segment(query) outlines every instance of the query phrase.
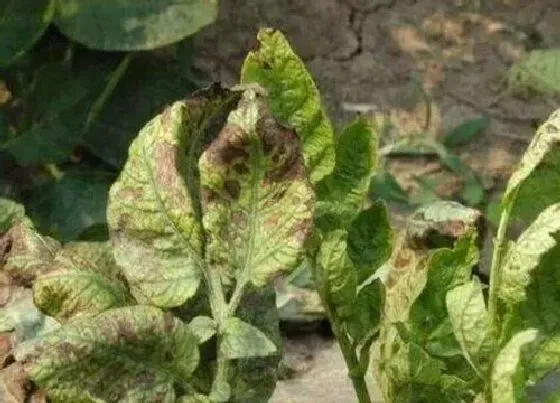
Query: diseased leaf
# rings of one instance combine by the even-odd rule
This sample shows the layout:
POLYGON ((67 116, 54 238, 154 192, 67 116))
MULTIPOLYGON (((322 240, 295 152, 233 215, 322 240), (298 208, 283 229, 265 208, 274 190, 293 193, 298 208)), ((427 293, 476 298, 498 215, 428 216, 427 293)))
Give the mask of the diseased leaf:
POLYGON ((241 75, 241 83, 258 83, 267 90, 272 112, 278 119, 294 128, 302 143, 305 164, 309 176, 314 185, 333 170, 335 163, 334 138, 331 123, 322 106, 320 96, 315 84, 306 69, 304 64, 293 51, 285 37, 278 31, 268 28, 260 29, 258 34, 259 48, 249 53, 243 65, 241 75))
POLYGON ((4 246, 0 250, 0 271, 2 271, 12 278, 15 284, 23 286, 30 286, 36 275, 49 270, 48 264, 53 258, 56 252, 60 247, 60 243, 52 238, 44 237, 38 234, 27 219, 16 224, 0 238, 0 245, 4 246))
POLYGON ((443 145, 447 147, 459 147, 467 144, 479 135, 490 126, 490 120, 486 117, 478 117, 467 120, 446 133, 442 140, 443 145))
POLYGON ((106 267, 111 265, 115 266, 114 261, 107 262, 107 258, 103 259, 104 252, 100 250, 104 246, 108 248, 106 244, 83 243, 72 245, 67 252, 66 247, 59 252, 51 264, 51 268, 48 273, 38 276, 33 283, 34 301, 36 306, 47 315, 55 317, 61 323, 78 316, 93 316, 112 308, 134 304, 135 302, 128 292, 125 284, 112 274, 116 271, 114 267, 106 267))
POLYGON ((277 352, 275 344, 262 332, 256 327, 243 321, 235 316, 227 319, 221 335, 222 339, 220 346, 221 351, 229 360, 271 355, 277 352))
POLYGON ((116 183, 110 189, 108 207, 108 223, 115 250, 116 261, 123 269, 133 295, 140 302, 166 307, 179 306, 194 295, 199 285, 202 265, 203 235, 200 217, 197 162, 203 148, 221 127, 221 123, 239 95, 215 86, 195 94, 187 103, 177 102, 147 124, 131 145, 128 160, 116 183))
POLYGON ((560 52, 556 49, 537 49, 530 52, 522 59, 513 64, 508 73, 508 83, 511 90, 521 92, 532 90, 545 94, 556 93, 560 91, 559 78, 560 80, 560 52))
POLYGON ((10 229, 16 222, 21 220, 25 218, 25 211, 24 207, 20 204, 8 199, 0 198, 0 234, 2 234, 10 229))
POLYGON ((359 212, 370 185, 371 180, 377 166, 377 136, 372 125, 364 118, 360 117, 344 129, 338 138, 335 146, 336 160, 334 171, 316 185, 317 201, 316 221, 320 228, 328 229, 345 228, 359 212))
POLYGON ((365 210, 360 212, 350 226, 348 233, 348 254, 354 265, 357 271, 358 279, 359 285, 375 272, 381 265, 387 261, 390 256, 393 244, 393 233, 390 224, 387 209, 383 202, 378 201, 365 210))
POLYGON ((257 286, 263 286, 280 273, 292 270, 302 261, 305 242, 312 228, 314 194, 306 176, 299 142, 294 132, 278 124, 268 112, 264 99, 252 88, 244 92, 238 108, 230 114, 227 124, 217 137, 202 154, 199 165, 202 190, 203 221, 207 239, 206 258, 213 268, 231 276, 243 284, 250 281, 257 286))
POLYGON ((533 220, 547 207, 560 201, 560 109, 551 115, 547 121, 540 126, 522 158, 515 172, 511 175, 505 192, 503 196, 503 206, 511 209, 510 217, 521 220, 527 224, 533 220))
POLYGON ((325 234, 317 256, 317 264, 315 276, 317 287, 320 293, 323 294, 326 301, 336 313, 337 318, 345 318, 352 314, 355 299, 357 293, 358 279, 356 271, 348 255, 347 248, 347 232, 343 230, 335 230, 325 234))
POLYGON ((546 208, 537 218, 520 236, 513 246, 509 248, 500 271, 501 276, 500 285, 498 292, 501 299, 508 304, 516 304, 526 299, 526 288, 531 283, 533 275, 539 275, 534 273, 538 267, 544 254, 557 246, 557 233, 560 232, 560 202, 546 208))
POLYGON ((72 39, 94 49, 116 51, 149 50, 168 45, 196 32, 203 27, 214 21, 217 15, 218 7, 218 0, 151 0, 140 2, 132 0, 117 0, 108 2, 103 0, 89 1, 85 2, 76 0, 57 0, 57 13, 55 21, 60 30, 72 39))
POLYGON ((16 359, 24 363, 32 380, 47 391, 52 399, 60 401, 175 401, 175 387, 188 389, 189 379, 198 364, 199 356, 197 339, 187 326, 170 314, 153 307, 136 306, 113 309, 91 318, 79 318, 48 334, 35 342, 22 345, 16 350, 16 359))
POLYGON ((530 344, 537 340, 538 332, 533 329, 529 329, 516 334, 501 350, 494 361, 491 386, 493 403, 504 403, 523 402, 525 399, 525 379, 523 376, 523 350, 530 346, 530 344))
POLYGON ((471 282, 455 287, 447 293, 446 300, 446 304, 454 331, 455 336, 461 345, 464 356, 478 373, 485 374, 491 365, 490 359, 493 350, 492 335, 492 331, 490 327, 490 319, 487 312, 480 282, 476 280, 472 280, 471 282))
POLYGON ((189 327, 196 336, 200 344, 201 344, 208 340, 216 333, 217 329, 217 325, 215 321, 211 317, 205 316, 197 316, 193 318, 189 324, 189 327))
POLYGON ((437 360, 431 357, 419 346, 415 344, 405 344, 392 356, 391 367, 391 372, 395 380, 408 383, 435 384, 439 383, 444 366, 443 362, 437 360))
POLYGON ((54 13, 54 2, 50 0, 4 0, 0 6, 0 66, 6 66, 18 59, 41 37, 43 33, 50 23, 54 13))

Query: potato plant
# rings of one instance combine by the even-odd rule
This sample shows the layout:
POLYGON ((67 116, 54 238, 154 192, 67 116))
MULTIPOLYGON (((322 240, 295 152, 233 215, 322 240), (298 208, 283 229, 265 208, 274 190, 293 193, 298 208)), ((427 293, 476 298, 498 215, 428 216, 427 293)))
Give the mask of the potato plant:
POLYGON ((438 202, 418 209, 401 235, 393 235, 384 203, 366 200, 377 162, 377 133, 371 121, 359 116, 336 136, 312 79, 281 33, 267 28, 259 32, 259 47, 245 58, 239 86, 229 89, 217 84, 194 93, 189 99, 175 102, 145 125, 131 145, 127 162, 110 190, 107 213, 111 242, 71 242, 64 245, 37 232, 20 204, 0 199, 0 302, 4 307, 0 320, 2 368, 0 394, 1 401, 120 402, 266 402, 273 393, 281 350, 274 290, 275 279, 302 265, 311 269, 317 290, 344 357, 359 402, 372 401, 364 378, 371 375, 371 353, 376 350, 375 375, 386 402, 524 402, 528 388, 559 366, 560 285, 556 273, 560 224, 558 146, 560 139, 560 110, 541 126, 508 185, 502 201, 502 216, 495 242, 489 287, 477 278, 481 213, 453 202, 438 202), (509 240, 508 229, 513 223, 523 231, 517 239, 509 240))

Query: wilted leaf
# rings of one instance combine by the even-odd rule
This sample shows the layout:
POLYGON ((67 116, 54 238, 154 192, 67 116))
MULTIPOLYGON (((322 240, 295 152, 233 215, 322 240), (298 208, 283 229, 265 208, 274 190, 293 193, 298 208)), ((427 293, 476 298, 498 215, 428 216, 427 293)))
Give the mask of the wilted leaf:
POLYGON ((230 360, 271 355, 277 352, 275 344, 262 332, 256 327, 247 323, 236 317, 230 317, 226 322, 221 334, 222 340, 220 344, 221 352, 230 360))
POLYGON ((115 51, 148 50, 168 45, 196 32, 203 27, 214 21, 217 15, 218 7, 218 0, 151 0, 140 2, 132 0, 116 0, 108 2, 103 0, 89 1, 85 2, 76 0, 57 0, 57 8, 56 23, 62 32, 74 40, 94 49, 115 51))
POLYGON ((268 284, 270 279, 282 272, 292 270, 302 261, 305 242, 312 228, 314 193, 306 177, 299 141, 294 132, 278 124, 268 112, 264 99, 253 90, 249 89, 244 92, 238 108, 229 115, 228 122, 215 141, 211 143, 201 156, 199 165, 202 191, 203 222, 207 237, 206 256, 208 262, 222 273, 228 273, 243 284, 249 280, 259 287, 268 284))
POLYGON ((530 52, 522 59, 513 64, 508 73, 508 81, 510 89, 519 92, 531 90, 547 94, 560 91, 560 52, 556 49, 538 49, 530 52))
POLYGON ((36 232, 29 222, 25 220, 16 224, 7 232, 0 237, 0 245, 4 246, 0 250, 0 260, 1 264, 0 269, 13 279, 16 285, 29 286, 35 277, 37 275, 48 270, 48 265, 53 258, 56 252, 60 247, 60 243, 52 238, 45 237, 36 232))
POLYGON ((492 331, 490 327, 490 319, 487 312, 480 282, 475 279, 470 282, 456 287, 449 291, 446 297, 446 304, 454 331, 455 336, 461 345, 464 356, 478 373, 484 376, 491 365, 490 359, 493 350, 492 335, 492 331))
POLYGON ((528 223, 535 219, 540 212, 553 203, 560 202, 560 109, 551 115, 538 129, 515 172, 510 177, 503 199, 503 206, 511 208, 511 218, 518 218, 528 223))
POLYGON ((486 117, 478 117, 467 120, 446 133, 442 140, 443 145, 447 147, 459 147, 467 144, 479 135, 490 126, 490 120, 486 117))
POLYGON ((112 308, 134 304, 135 302, 129 294, 125 284, 112 274, 116 271, 114 267, 103 267, 111 265, 115 266, 114 261, 107 262, 107 258, 103 259, 103 253, 100 249, 104 247, 109 248, 108 244, 88 243, 81 243, 79 247, 72 245, 67 252, 66 247, 59 251, 51 264, 51 268, 48 273, 38 276, 33 283, 34 301, 36 306, 48 315, 56 318, 60 322, 64 322, 74 317, 81 316, 93 316, 112 308))
POLYGON ((197 338, 186 325, 171 315, 153 307, 137 306, 113 309, 91 318, 79 318, 33 342, 22 345, 16 350, 16 359, 24 363, 32 380, 47 391, 52 399, 62 401, 175 401, 175 387, 188 389, 189 378, 198 364, 199 359, 197 338))
POLYGON ((114 244, 116 261, 123 269, 132 293, 138 301, 166 307, 179 306, 194 295, 199 285, 202 265, 203 236, 200 216, 197 162, 203 148, 221 126, 221 122, 238 96, 217 86, 200 92, 187 102, 177 102, 147 124, 131 145, 128 160, 116 183, 111 187, 108 205, 108 222, 114 244))
POLYGON ((317 200, 316 222, 327 230, 339 227, 344 229, 350 223, 359 212, 370 185, 371 180, 377 166, 377 135, 374 131, 374 127, 364 118, 359 118, 344 129, 338 138, 335 147, 336 161, 334 171, 316 185, 317 200))
POLYGON ((12 225, 21 220, 25 218, 25 211, 24 207, 20 204, 8 199, 0 198, 0 234, 2 234, 10 229, 12 225))
POLYGON ((533 329, 529 329, 516 334, 502 349, 498 354, 494 362, 492 376, 491 391, 492 389, 492 402, 499 403, 515 403, 525 401, 525 378, 523 375, 524 360, 523 355, 523 350, 530 346, 530 344, 537 340, 538 332, 533 329))
POLYGON ((366 209, 360 212, 350 226, 348 233, 348 254, 354 265, 357 271, 359 285, 375 272, 381 265, 387 261, 390 256, 393 244, 393 233, 390 224, 387 210, 384 202, 376 202, 366 209))
POLYGON ((6 66, 22 56, 41 36, 50 23, 54 13, 54 2, 50 0, 4 0, 0 6, 0 65, 6 66))
POLYGON ((272 112, 281 122, 285 122, 294 128, 302 143, 305 165, 312 183, 317 183, 334 169, 335 157, 333 131, 330 121, 323 109, 319 93, 313 80, 307 71, 304 64, 293 51, 285 37, 278 31, 267 28, 260 30, 258 35, 259 45, 258 49, 249 53, 243 65, 241 75, 241 83, 258 83, 267 90, 272 112))
POLYGON ((317 263, 315 280, 320 293, 325 296, 326 302, 336 313, 336 317, 343 318, 350 316, 352 312, 357 292, 358 280, 357 273, 348 255, 347 246, 347 233, 343 230, 336 230, 325 234, 317 256, 317 263))
POLYGON ((216 333, 217 329, 217 325, 215 321, 211 318, 207 316, 195 316, 189 324, 189 327, 196 336, 200 344, 201 344, 208 340, 216 333))
POLYGON ((106 233, 106 212, 108 191, 112 180, 112 175, 97 173, 70 173, 65 174, 60 180, 51 182, 38 188, 37 195, 30 202, 30 213, 39 229, 64 242, 78 239, 87 234, 87 230, 93 227, 104 228, 106 233))

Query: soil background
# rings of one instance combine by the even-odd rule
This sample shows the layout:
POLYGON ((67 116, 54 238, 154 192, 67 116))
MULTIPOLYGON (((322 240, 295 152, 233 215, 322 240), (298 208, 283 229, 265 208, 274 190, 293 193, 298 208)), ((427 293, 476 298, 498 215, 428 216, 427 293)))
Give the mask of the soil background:
MULTIPOLYGON (((555 0, 296 0, 222 0, 219 20, 195 36, 195 66, 213 79, 230 84, 237 82, 241 64, 246 53, 256 46, 256 33, 261 26, 278 28, 285 34, 312 74, 321 92, 323 101, 337 129, 350 120, 357 109, 387 114, 398 122, 400 137, 423 132, 434 138, 470 118, 482 115, 491 118, 491 127, 474 142, 459 150, 461 159, 477 173, 489 194, 499 193, 539 124, 559 105, 558 100, 550 96, 529 95, 519 96, 507 92, 507 70, 514 62, 532 49, 560 47, 560 1, 555 0), (426 126, 426 94, 431 102, 431 116, 426 126)), ((340 352, 331 338, 312 333, 286 338, 285 362, 293 371, 292 379, 280 381, 272 402, 355 402, 340 352)), ((389 162, 389 169, 406 191, 414 188, 413 174, 434 170, 426 160, 400 158, 389 162)))

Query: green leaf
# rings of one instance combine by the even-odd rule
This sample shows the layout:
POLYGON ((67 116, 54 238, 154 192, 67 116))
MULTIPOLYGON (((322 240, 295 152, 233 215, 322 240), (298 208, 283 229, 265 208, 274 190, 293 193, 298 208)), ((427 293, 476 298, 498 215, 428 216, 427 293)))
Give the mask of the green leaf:
POLYGON ((239 95, 215 86, 207 90, 196 93, 190 101, 175 103, 149 122, 140 132, 130 148, 128 160, 116 183, 110 189, 108 207, 108 223, 115 250, 116 262, 122 267, 133 295, 140 302, 166 307, 180 306, 195 294, 200 282, 202 265, 203 235, 200 216, 197 163, 203 148, 221 126, 222 119, 239 95))
POLYGON ((352 314, 357 291, 358 282, 357 273, 348 255, 347 246, 347 232, 343 230, 335 230, 325 234, 317 256, 317 264, 315 278, 318 289, 335 312, 337 317, 344 318, 352 314))
POLYGON ((447 133, 445 135, 442 140, 442 144, 447 147, 459 147, 467 144, 487 129, 490 125, 490 119, 486 117, 477 117, 465 121, 447 133))
POLYGON ((253 90, 249 89, 244 92, 238 108, 230 114, 227 125, 201 156, 199 165, 202 190, 203 221, 207 236, 206 257, 208 262, 222 273, 235 277, 238 283, 243 284, 250 281, 257 286, 267 285, 278 273, 292 270, 302 261, 305 242, 311 231, 314 202, 314 193, 306 177, 299 141, 294 132, 278 124, 268 112, 264 99, 253 90))
POLYGON ((370 185, 371 180, 377 165, 377 136, 372 125, 364 118, 360 117, 346 127, 338 138, 335 146, 336 160, 334 171, 316 185, 317 200, 317 214, 319 222, 326 220, 325 226, 328 230, 333 228, 328 222, 339 223, 343 229, 359 212, 370 185))
POLYGON ((390 256, 393 244, 393 233, 390 224, 387 209, 384 203, 380 201, 373 204, 365 210, 361 211, 352 223, 348 231, 348 254, 357 272, 359 285, 363 282, 375 272, 381 265, 387 261, 390 256))
POLYGON ((55 257, 48 273, 38 276, 35 280, 33 286, 35 304, 44 313, 55 318, 60 322, 65 322, 72 318, 79 316, 93 316, 112 308, 134 304, 134 301, 127 291, 126 285, 115 276, 110 274, 116 271, 112 257, 107 256, 110 249, 109 244, 85 243, 73 244, 60 250, 55 257))
POLYGON ((7 232, 0 237, 0 245, 7 245, 10 247, 5 250, 0 250, 0 269, 6 273, 12 278, 15 284, 29 287, 37 275, 49 270, 49 264, 54 257, 56 252, 60 247, 60 243, 52 238, 41 236, 31 225, 31 223, 26 220, 20 222, 15 225, 7 232))
POLYGON ((551 115, 538 129, 515 171, 510 178, 503 199, 503 205, 511 210, 510 217, 519 219, 526 223, 533 221, 541 211, 550 205, 560 201, 560 109, 551 115))
MULTIPOLYGON (((375 281, 367 284, 359 290, 353 303, 352 315, 345 321, 344 326, 351 341, 354 346, 360 346, 363 351, 369 351, 369 348, 379 330, 379 325, 382 303, 382 289, 379 281, 375 281)), ((369 365, 369 354, 367 354, 368 360, 366 367, 369 365)))
POLYGON ((470 167, 464 164, 458 156, 446 150, 440 150, 439 155, 441 162, 456 174, 460 176, 465 183, 465 185, 461 193, 461 198, 470 205, 477 205, 484 199, 484 189, 478 178, 470 167))
POLYGON ((489 316, 487 312, 481 285, 479 281, 473 279, 471 282, 455 287, 447 293, 446 300, 446 304, 454 331, 455 336, 460 344, 464 355, 475 371, 484 376, 491 365, 490 359, 493 350, 492 335, 489 316))
POLYGON ((502 349, 498 354, 495 360, 493 367, 491 389, 492 387, 492 402, 499 403, 506 403, 521 402, 525 401, 525 379, 523 375, 524 360, 523 357, 523 350, 527 348, 537 340, 538 332, 533 329, 529 329, 516 334, 502 349))
POLYGON ((0 197, 0 234, 2 234, 10 229, 12 225, 21 220, 25 218, 25 210, 22 205, 11 200, 0 197))
POLYGON ((557 233, 560 232, 560 202, 550 206, 539 214, 537 218, 520 236, 513 246, 509 248, 500 271, 500 285, 498 292, 501 299, 508 304, 516 304, 526 300, 526 288, 531 283, 533 275, 539 275, 534 271, 538 268, 544 254, 557 246, 557 233))
POLYGON ((184 71, 167 59, 163 60, 135 55, 126 72, 96 118, 91 123, 88 131, 83 135, 82 143, 97 156, 109 164, 121 170, 126 160, 128 149, 132 140, 147 121, 160 112, 168 105, 190 93, 195 89, 193 83, 184 77, 184 71), (130 108, 130 104, 134 104, 134 109, 130 108))
POLYGON ((197 338, 184 323, 171 315, 153 307, 137 306, 113 309, 91 318, 79 318, 46 335, 37 341, 20 345, 16 352, 16 359, 24 363, 32 380, 42 388, 46 389, 53 400, 62 401, 175 401, 175 388, 188 389, 190 376, 198 365, 199 358, 197 338))
POLYGON ((306 69, 304 64, 293 51, 285 37, 278 31, 268 28, 260 29, 258 36, 259 48, 249 53, 243 65, 241 75, 241 83, 258 83, 267 90, 269 97, 272 113, 281 121, 293 127, 302 142, 305 165, 312 183, 317 183, 324 177, 332 172, 335 162, 334 138, 331 123, 322 106, 318 89, 306 69))
POLYGON ((275 344, 262 332, 258 328, 235 317, 227 318, 224 328, 220 330, 222 339, 220 346, 220 352, 226 356, 230 360, 271 355, 277 352, 275 344))
POLYGON ((530 52, 522 59, 514 63, 511 67, 508 73, 508 83, 511 90, 518 92, 523 92, 529 90, 533 90, 540 93, 550 94, 560 92, 560 52, 556 49, 538 49, 530 52))
POLYGON ((29 50, 32 46, 42 35, 50 23, 54 13, 54 2, 50 0, 4 0, 0 6, 0 66, 6 66, 18 59, 29 50))
POLYGON ((201 344, 210 339, 216 333, 217 329, 217 325, 215 321, 211 318, 207 316, 197 316, 193 318, 189 324, 189 326, 192 331, 198 339, 200 345, 201 344))
POLYGON ((442 372, 444 368, 444 364, 440 361, 433 358, 418 345, 410 343, 403 345, 392 357, 390 365, 390 369, 393 376, 397 381, 409 383, 432 384, 438 384, 441 378, 442 372))
POLYGON ((67 172, 60 180, 50 182, 37 189, 36 196, 29 203, 30 214, 34 219, 34 221, 42 231, 64 242, 80 239, 93 227, 103 228, 106 234, 106 213, 108 192, 113 178, 111 175, 101 173, 67 172))
POLYGON ((55 22, 64 34, 90 48, 101 50, 118 51, 149 50, 168 45, 196 32, 216 19, 218 10, 218 1, 214 0, 207 1, 199 0, 151 0, 140 2, 132 0, 117 0, 108 2, 103 0, 97 0, 84 2, 77 0, 57 0, 57 13, 55 22))

